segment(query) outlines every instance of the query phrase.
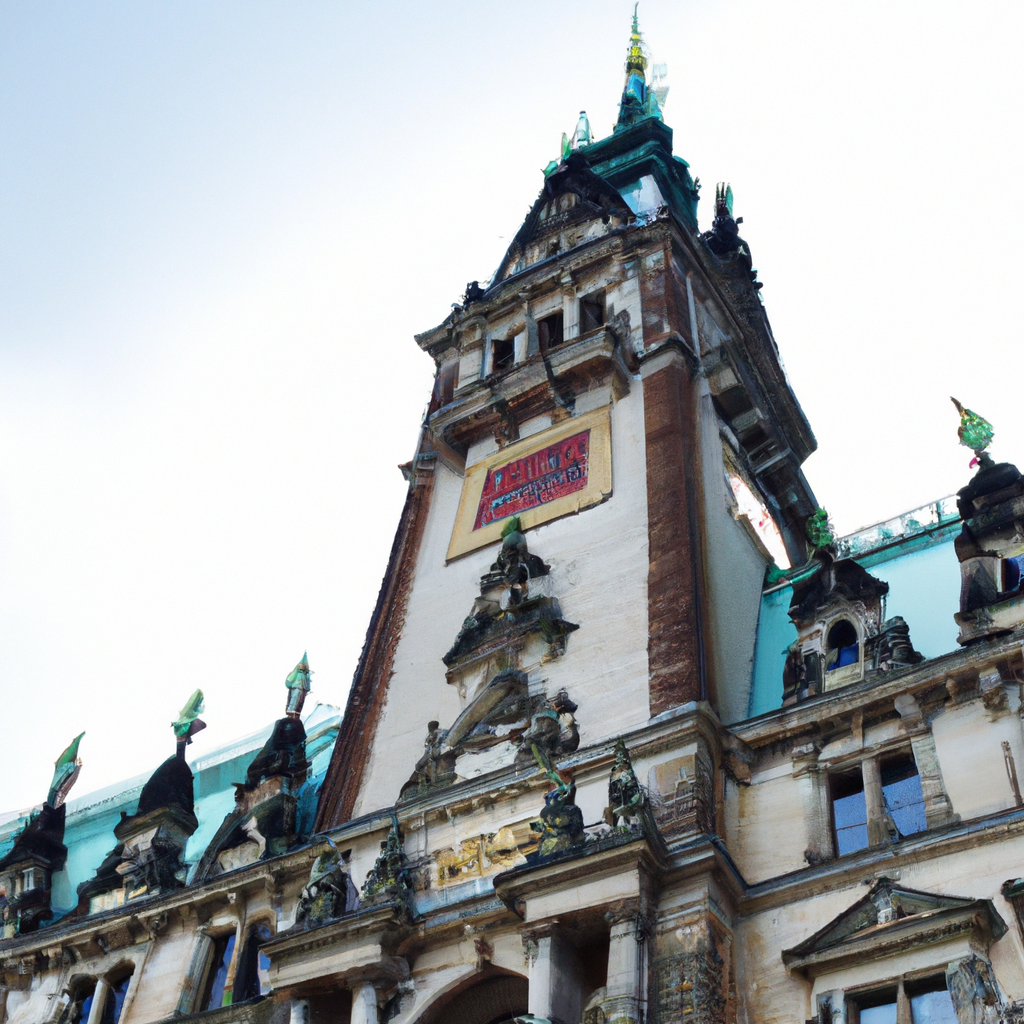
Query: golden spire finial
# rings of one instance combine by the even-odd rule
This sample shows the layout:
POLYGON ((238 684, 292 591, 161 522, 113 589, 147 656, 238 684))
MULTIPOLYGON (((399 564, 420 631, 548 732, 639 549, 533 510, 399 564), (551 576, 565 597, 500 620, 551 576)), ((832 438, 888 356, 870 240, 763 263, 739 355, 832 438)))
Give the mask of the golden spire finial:
POLYGON ((634 7, 629 52, 626 67, 627 79, 632 72, 637 72, 643 77, 646 71, 647 61, 642 49, 642 39, 638 26, 638 1, 634 7))

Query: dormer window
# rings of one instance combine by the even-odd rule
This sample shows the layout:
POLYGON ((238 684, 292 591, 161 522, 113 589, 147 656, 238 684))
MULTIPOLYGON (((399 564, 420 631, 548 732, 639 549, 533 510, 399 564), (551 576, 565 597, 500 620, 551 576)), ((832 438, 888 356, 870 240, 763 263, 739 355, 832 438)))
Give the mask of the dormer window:
POLYGON ((856 664, 859 660, 859 642, 857 630, 849 620, 841 619, 830 628, 827 639, 826 671, 830 672, 847 666, 856 664))
POLYGON ((584 297, 580 300, 580 333, 587 333, 604 325, 605 321, 605 297, 603 291, 598 291, 584 297))
POLYGON ((562 344, 564 340, 563 327, 563 313, 559 311, 539 320, 537 324, 540 347, 542 352, 552 349, 562 344))

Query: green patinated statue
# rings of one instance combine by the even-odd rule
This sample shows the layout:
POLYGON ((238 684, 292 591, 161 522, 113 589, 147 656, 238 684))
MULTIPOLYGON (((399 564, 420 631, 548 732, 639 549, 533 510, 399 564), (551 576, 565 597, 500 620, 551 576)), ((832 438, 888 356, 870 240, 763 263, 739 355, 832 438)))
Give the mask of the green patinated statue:
POLYGON ((81 771, 81 762, 78 756, 79 743, 86 733, 82 732, 72 741, 55 762, 55 768, 47 798, 46 803, 55 809, 63 804, 69 792, 81 771))
POLYGON ((994 430, 991 423, 971 410, 966 408, 956 398, 950 398, 960 415, 961 422, 957 432, 961 444, 973 451, 981 465, 991 464, 991 457, 984 451, 992 442, 994 435, 994 430))
POLYGON ((304 653, 303 657, 288 676, 285 683, 289 691, 286 714, 292 717, 298 717, 301 713, 306 695, 311 690, 311 683, 310 679, 311 673, 308 662, 308 654, 304 653))
POLYGON ((609 807, 615 827, 626 827, 641 823, 643 810, 646 800, 644 791, 637 778, 624 740, 620 738, 615 745, 615 762, 609 779, 609 807))
POLYGON ((183 756, 184 746, 192 741, 192 736, 206 727, 205 723, 198 717, 204 709, 204 696, 201 689, 196 689, 181 710, 178 719, 171 723, 178 745, 179 752, 183 756))

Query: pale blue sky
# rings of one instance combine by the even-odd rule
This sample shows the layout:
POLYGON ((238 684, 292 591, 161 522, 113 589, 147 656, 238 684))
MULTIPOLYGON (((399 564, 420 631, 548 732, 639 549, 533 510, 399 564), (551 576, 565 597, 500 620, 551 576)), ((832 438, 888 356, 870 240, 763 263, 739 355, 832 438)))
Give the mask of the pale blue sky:
MULTIPOLYGON (((620 91, 631 2, 405 3, 37 3, 0 5, 0 679, 6 699, 0 761, 0 808, 41 800, 55 755, 83 727, 81 793, 151 768, 174 750, 168 723, 196 685, 207 690, 207 729, 192 748, 197 753, 265 724, 284 709, 284 677, 307 647, 315 675, 313 698, 343 704, 405 493, 396 465, 411 457, 431 371, 411 336, 440 322, 470 279, 488 277, 540 188, 543 168, 585 107, 599 136, 609 131, 620 91)), ((653 58, 670 66, 666 122, 705 188, 700 214, 706 227, 715 180, 731 180, 779 346, 821 446, 806 472, 841 529, 851 529, 947 494, 966 481, 968 453, 957 448, 950 392, 996 422, 995 455, 1024 462, 1024 427, 1017 412, 1022 206, 1019 184, 1021 4, 642 0, 640 22, 653 58)))

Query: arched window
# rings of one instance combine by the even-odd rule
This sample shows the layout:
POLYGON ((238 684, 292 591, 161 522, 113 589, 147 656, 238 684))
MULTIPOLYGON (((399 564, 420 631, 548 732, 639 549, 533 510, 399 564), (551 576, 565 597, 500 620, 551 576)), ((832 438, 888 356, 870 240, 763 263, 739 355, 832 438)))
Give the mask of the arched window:
POLYGON ((106 994, 105 1002, 101 1019, 101 1024, 118 1024, 132 978, 132 972, 130 971, 109 982, 109 990, 106 994))
POLYGON ((859 662, 859 643, 857 631, 851 622, 845 619, 840 619, 829 630, 827 641, 826 671, 832 671, 859 662))
POLYGON ((272 933, 269 923, 262 921, 250 926, 237 966, 233 991, 233 1002, 236 1003, 262 995, 268 991, 267 974, 270 965, 269 960, 261 949, 262 945, 271 939, 272 933))
POLYGON ((90 978, 80 981, 74 988, 74 993, 62 1019, 70 1024, 86 1024, 89 1018, 94 1000, 96 985, 95 979, 90 978))

